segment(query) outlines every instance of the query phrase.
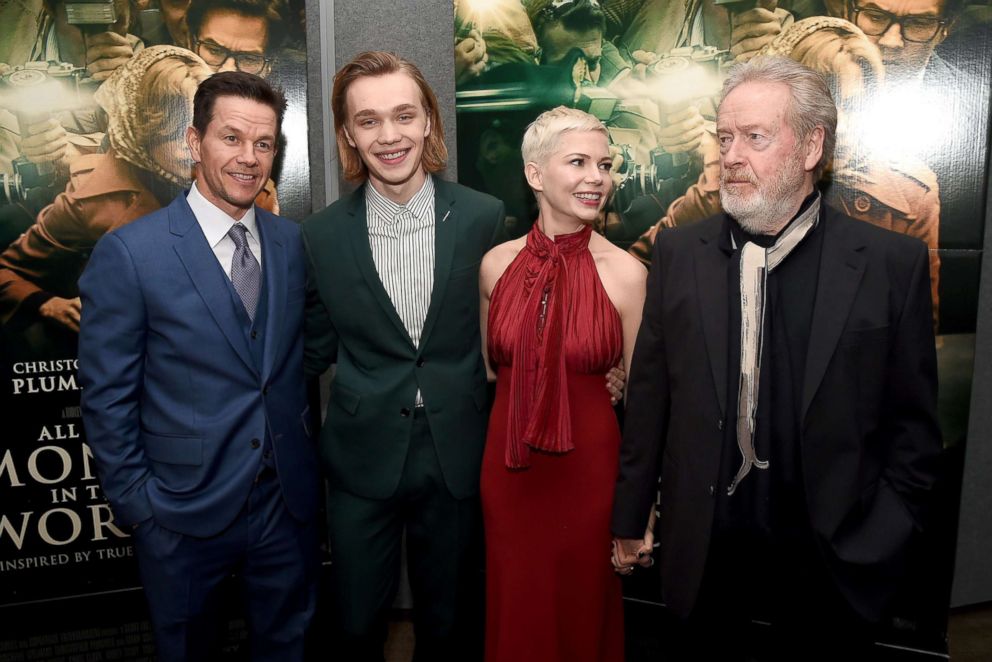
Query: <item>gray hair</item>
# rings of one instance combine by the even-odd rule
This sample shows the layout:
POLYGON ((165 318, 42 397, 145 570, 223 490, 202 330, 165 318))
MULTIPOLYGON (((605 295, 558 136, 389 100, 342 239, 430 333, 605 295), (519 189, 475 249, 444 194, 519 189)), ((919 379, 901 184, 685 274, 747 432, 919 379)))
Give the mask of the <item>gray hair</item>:
POLYGON ((724 83, 722 96, 724 100, 737 86, 752 82, 781 83, 789 87, 791 102, 785 113, 786 120, 799 140, 809 137, 816 127, 821 127, 824 133, 822 154, 814 170, 814 182, 819 179, 832 157, 836 139, 837 109, 826 80, 822 75, 788 58, 777 56, 758 56, 745 63, 737 64, 731 68, 724 83))
POLYGON ((594 116, 580 110, 563 106, 558 106, 539 115, 527 128, 523 138, 521 150, 524 163, 533 162, 543 165, 557 148, 562 134, 572 131, 592 131, 599 132, 608 137, 608 131, 602 122, 594 116))

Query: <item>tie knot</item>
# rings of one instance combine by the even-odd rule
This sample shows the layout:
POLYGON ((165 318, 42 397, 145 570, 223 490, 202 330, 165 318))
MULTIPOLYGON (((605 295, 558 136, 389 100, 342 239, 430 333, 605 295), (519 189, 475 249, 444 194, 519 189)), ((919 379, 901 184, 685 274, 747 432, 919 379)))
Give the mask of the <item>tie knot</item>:
POLYGON ((247 229, 242 223, 238 222, 238 223, 233 224, 228 233, 234 242, 237 249, 238 248, 243 248, 247 247, 247 241, 246 237, 247 229))

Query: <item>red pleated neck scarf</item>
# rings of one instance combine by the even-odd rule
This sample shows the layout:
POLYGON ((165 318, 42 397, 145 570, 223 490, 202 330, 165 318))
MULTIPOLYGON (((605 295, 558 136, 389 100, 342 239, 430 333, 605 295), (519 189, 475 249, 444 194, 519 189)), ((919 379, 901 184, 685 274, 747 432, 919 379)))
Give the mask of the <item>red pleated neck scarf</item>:
POLYGON ((573 451, 564 348, 564 329, 566 313, 569 262, 584 252, 589 259, 588 248, 592 227, 586 226, 575 232, 550 239, 542 232, 538 220, 529 232, 520 259, 524 260, 524 289, 529 293, 525 301, 513 349, 514 365, 511 375, 508 441, 506 448, 506 466, 511 469, 523 469, 529 466, 530 449, 559 454, 573 451))

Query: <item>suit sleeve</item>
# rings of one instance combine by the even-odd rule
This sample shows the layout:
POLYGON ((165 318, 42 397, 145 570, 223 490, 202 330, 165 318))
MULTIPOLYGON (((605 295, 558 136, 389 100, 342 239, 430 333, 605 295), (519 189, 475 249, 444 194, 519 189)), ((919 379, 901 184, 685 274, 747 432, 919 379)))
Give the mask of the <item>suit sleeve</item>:
POLYGON ((612 528, 614 535, 623 538, 641 538, 656 494, 660 459, 665 441, 669 416, 670 400, 666 351, 662 325, 664 268, 662 262, 663 247, 666 242, 666 233, 661 233, 656 241, 647 282, 647 290, 641 324, 636 338, 629 377, 628 394, 613 511, 612 528))
POLYGON ((306 300, 304 331, 304 370, 307 378, 315 377, 324 373, 336 359, 338 342, 338 337, 327 308, 318 288, 318 269, 311 249, 308 233, 302 232, 307 263, 306 300))
POLYGON ((98 242, 79 283, 82 306, 78 355, 84 428, 100 474, 102 486, 119 525, 133 525, 153 517, 146 486, 151 474, 139 436, 143 371, 146 353, 147 317, 133 258, 120 238, 111 233, 98 242))

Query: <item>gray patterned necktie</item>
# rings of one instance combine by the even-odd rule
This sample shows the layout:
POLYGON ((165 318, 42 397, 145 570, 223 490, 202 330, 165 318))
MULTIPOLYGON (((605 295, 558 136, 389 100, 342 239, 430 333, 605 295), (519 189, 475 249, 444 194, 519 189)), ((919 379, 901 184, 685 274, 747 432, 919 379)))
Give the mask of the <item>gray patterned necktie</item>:
POLYGON ((260 265, 248 246, 246 235, 247 230, 243 224, 235 223, 228 232, 236 247, 233 257, 231 268, 231 279, 234 287, 242 301, 250 318, 253 322, 258 302, 260 286, 260 265))

